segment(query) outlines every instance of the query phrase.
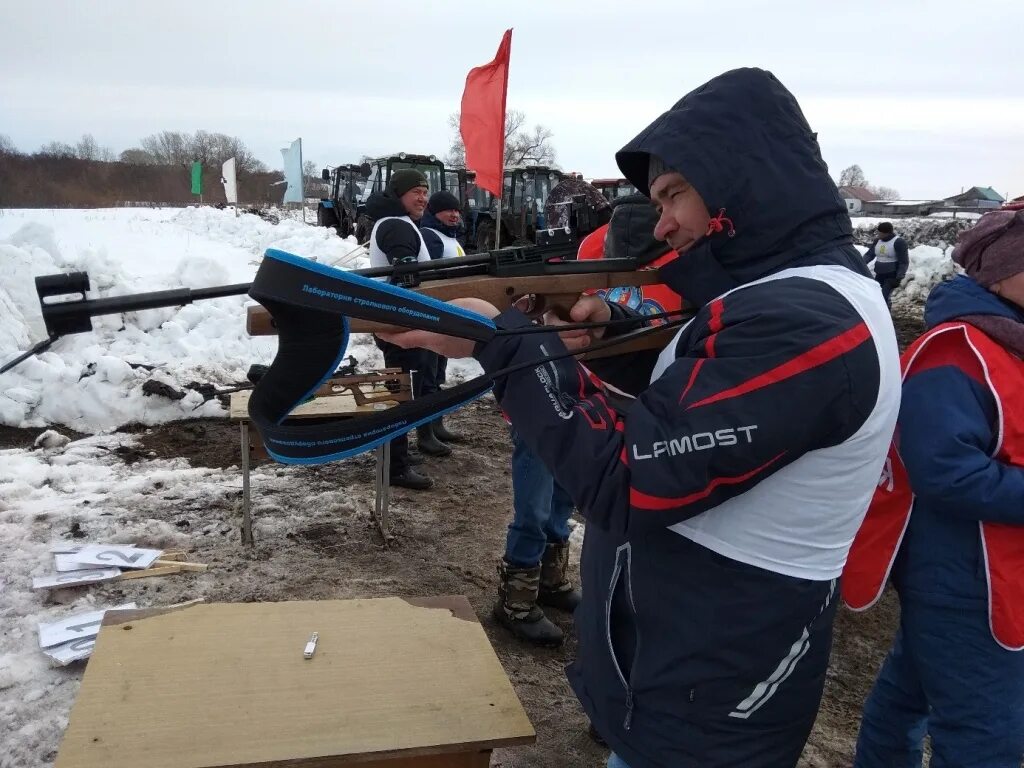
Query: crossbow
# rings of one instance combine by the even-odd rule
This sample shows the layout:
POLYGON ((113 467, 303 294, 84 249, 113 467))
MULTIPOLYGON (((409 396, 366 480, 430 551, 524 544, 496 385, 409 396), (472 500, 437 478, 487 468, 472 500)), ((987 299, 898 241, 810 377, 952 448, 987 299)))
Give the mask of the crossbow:
MULTIPOLYGON (((425 330, 485 342, 497 336, 551 330, 542 326, 499 330, 491 319, 440 300, 460 296, 486 297, 501 308, 526 295, 535 297, 533 312, 566 310, 583 290, 657 283, 657 270, 643 270, 635 259, 572 260, 576 248, 557 243, 391 267, 346 271, 275 249, 267 250, 253 282, 200 289, 185 288, 95 299, 85 298, 90 286, 87 273, 79 272, 36 277, 35 281, 48 338, 0 368, 0 374, 43 350, 64 335, 91 331, 94 316, 189 304, 195 301, 247 294, 263 307, 249 317, 273 327, 280 337, 277 356, 254 388, 248 410, 272 458, 285 464, 316 464, 345 458, 370 449, 463 406, 489 392, 495 380, 518 370, 579 353, 566 351, 479 377, 385 410, 348 419, 288 419, 293 409, 311 396, 337 369, 347 350, 350 332, 403 328, 425 330), (391 284, 397 279, 412 287, 391 284)), ((646 327, 591 345, 590 354, 616 347, 651 348, 653 338, 664 346, 667 331, 684 323, 692 313, 680 310, 652 317, 666 321, 662 326, 646 327)), ((559 330, 637 324, 633 319, 559 326, 559 330)))

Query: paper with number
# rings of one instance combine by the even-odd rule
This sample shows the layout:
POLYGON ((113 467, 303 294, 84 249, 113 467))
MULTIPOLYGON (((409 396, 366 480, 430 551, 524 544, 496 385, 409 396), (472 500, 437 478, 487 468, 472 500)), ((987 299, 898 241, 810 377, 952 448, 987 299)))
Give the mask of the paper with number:
POLYGON ((49 648, 78 639, 89 637, 94 637, 98 634, 102 619, 107 610, 118 610, 133 609, 137 607, 136 603, 132 602, 107 609, 91 611, 75 614, 57 622, 43 623, 38 624, 40 648, 49 648))
POLYGON ((91 654, 97 638, 93 637, 80 638, 43 651, 49 658, 61 665, 65 666, 75 661, 88 658, 91 654))
POLYGON ((59 573, 63 573, 77 570, 106 568, 110 566, 84 564, 75 560, 76 554, 72 553, 54 554, 55 564, 55 570, 59 573))
POLYGON ((76 561, 85 565, 95 565, 134 569, 146 569, 162 554, 163 550, 153 549, 144 549, 123 545, 88 545, 72 556, 76 561))
POLYGON ((32 589, 49 589, 67 587, 96 582, 107 581, 118 577, 121 573, 120 568, 103 568, 101 569, 85 569, 63 573, 56 573, 41 577, 33 578, 32 589))

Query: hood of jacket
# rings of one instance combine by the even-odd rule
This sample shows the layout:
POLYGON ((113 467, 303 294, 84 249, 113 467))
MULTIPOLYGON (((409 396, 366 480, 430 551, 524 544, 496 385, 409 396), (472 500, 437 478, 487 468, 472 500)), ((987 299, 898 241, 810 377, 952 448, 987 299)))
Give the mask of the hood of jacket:
POLYGON ((621 172, 644 194, 649 195, 649 163, 652 154, 686 178, 700 194, 712 217, 723 211, 733 225, 699 240, 690 250, 662 270, 668 283, 691 301, 702 304, 725 291, 773 273, 799 261, 806 266, 808 255, 829 245, 846 245, 852 241, 849 215, 820 153, 817 136, 810 128, 795 98, 770 72, 749 67, 724 73, 688 94, 615 155, 621 172))

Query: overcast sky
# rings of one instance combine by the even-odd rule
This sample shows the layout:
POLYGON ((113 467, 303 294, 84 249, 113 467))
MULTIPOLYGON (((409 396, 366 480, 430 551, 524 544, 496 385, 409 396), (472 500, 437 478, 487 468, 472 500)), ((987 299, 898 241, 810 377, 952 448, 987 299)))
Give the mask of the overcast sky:
POLYGON ((438 0, 427 2, 265 0, 76 0, 0 0, 0 129, 24 152, 51 140, 74 142, 86 132, 117 153, 158 130, 206 130, 238 135, 270 167, 281 167, 280 148, 301 135, 305 157, 322 165, 355 162, 361 156, 403 151, 444 156, 451 140, 447 117, 458 108, 467 71, 492 59, 504 29, 514 27, 508 105, 552 129, 560 167, 593 176, 618 176, 613 153, 686 92, 725 70, 744 65, 770 69, 795 93, 818 137, 834 178, 849 164, 860 164, 870 182, 897 188, 905 198, 945 197, 973 185, 992 185, 1002 194, 1024 195, 1024 4, 1016 0, 845 2, 732 2, 558 0, 505 2, 438 0))

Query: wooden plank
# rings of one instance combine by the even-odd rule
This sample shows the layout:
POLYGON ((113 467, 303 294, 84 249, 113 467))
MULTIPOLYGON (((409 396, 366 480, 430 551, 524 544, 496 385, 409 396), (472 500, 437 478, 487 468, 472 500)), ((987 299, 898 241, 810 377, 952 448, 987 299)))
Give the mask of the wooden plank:
POLYGON ((534 742, 536 735, 467 600, 457 597, 199 605, 172 611, 119 611, 105 617, 54 768, 267 768, 274 765, 325 768, 379 763, 381 768, 483 767, 480 751, 534 742), (303 659, 303 647, 314 630, 320 637, 313 659, 303 659), (451 753, 469 753, 468 764, 447 759, 451 753))
MULTIPOLYGON (((350 392, 345 394, 322 397, 318 397, 299 406, 290 414, 290 418, 311 418, 340 415, 355 415, 375 412, 398 404, 393 400, 362 406, 358 405, 350 392)), ((233 420, 249 419, 248 404, 251 393, 251 389, 240 392, 232 393, 230 397, 229 417, 233 420)))
POLYGON ((151 567, 143 570, 127 571, 122 572, 115 580, 125 580, 155 577, 177 574, 184 570, 179 563, 174 563, 158 567, 151 567))
POLYGON ((153 567, 164 566, 172 566, 182 571, 199 572, 204 572, 208 570, 208 564, 199 563, 175 560, 159 559, 153 563, 153 567))
MULTIPOLYGON (((368 761, 355 764, 355 768, 488 768, 490 764, 491 750, 481 752, 462 752, 368 761)), ((354 764, 345 758, 343 763, 333 758, 323 759, 303 760, 298 762, 290 761, 286 765, 281 763, 265 764, 259 768, 322 768, 347 768, 354 764)))

